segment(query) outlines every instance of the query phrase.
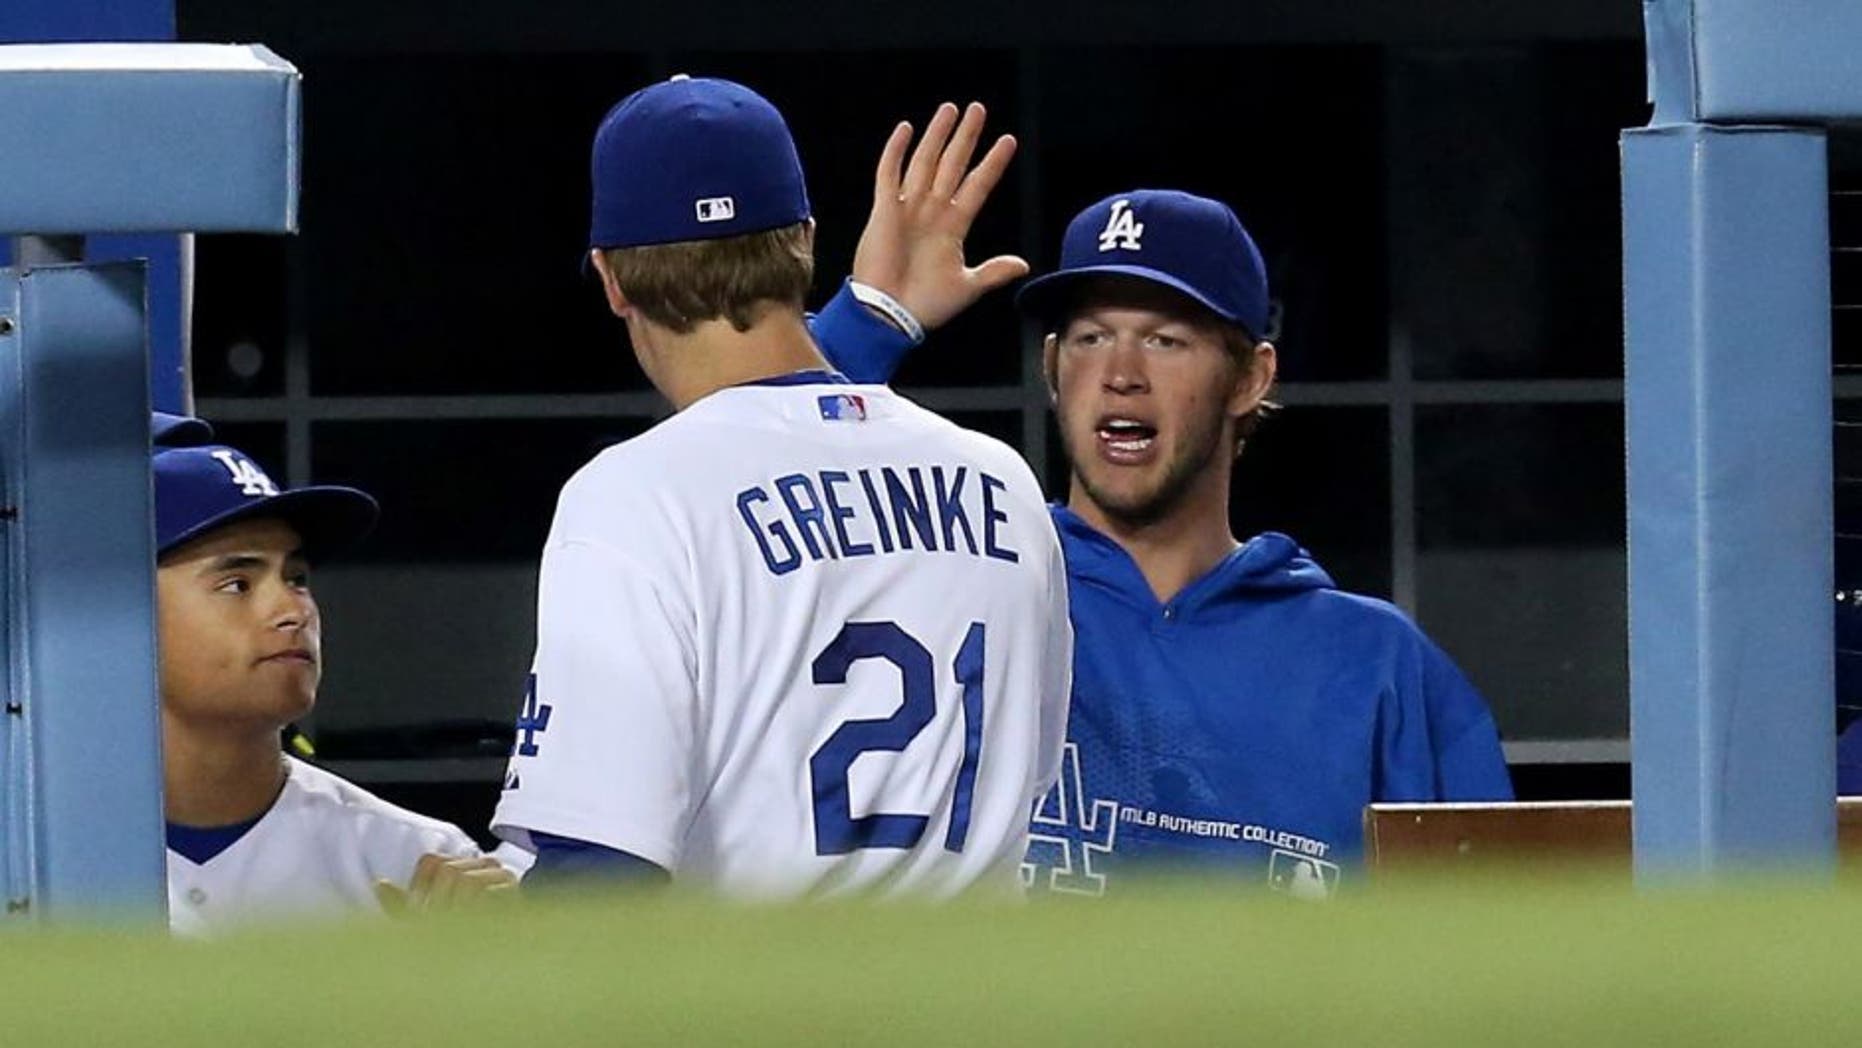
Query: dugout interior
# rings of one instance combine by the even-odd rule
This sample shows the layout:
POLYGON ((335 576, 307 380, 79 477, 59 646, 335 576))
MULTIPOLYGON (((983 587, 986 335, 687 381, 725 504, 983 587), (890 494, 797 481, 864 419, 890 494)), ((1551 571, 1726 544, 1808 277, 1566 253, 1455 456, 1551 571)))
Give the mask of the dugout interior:
MULTIPOLYGON (((644 82, 680 71, 734 76, 765 92, 792 120, 821 227, 816 304, 846 270, 866 208, 872 159, 894 119, 921 121, 937 100, 980 98, 1025 149, 972 236, 973 252, 1019 251, 1042 270, 1073 211, 1118 186, 1178 185, 1230 200, 1264 246, 1281 311, 1282 413, 1252 444, 1240 467, 1232 516, 1240 533, 1279 529, 1298 537, 1345 587, 1394 599, 1455 657, 1492 703, 1522 800, 1628 797, 1618 132, 1647 122, 1640 11, 1624 2, 1345 4, 1173 4, 1171 18, 1134 18, 1123 4, 816 5, 806 17, 769 4, 553 5, 513 18, 507 4, 460 0, 441 18, 349 0, 314 6, 177 0, 181 39, 265 39, 305 73, 303 231, 297 238, 200 238, 193 357, 199 411, 290 482, 355 483, 382 498, 383 528, 358 556, 319 573, 331 660, 311 734, 331 766, 392 798, 477 829, 491 806, 530 652, 536 556, 560 482, 599 448, 642 431, 662 411, 577 262, 585 232, 586 138, 611 101, 644 82)), ((933 338, 897 379, 914 397, 1019 447, 1056 492, 1066 477, 1034 361, 1035 340, 1000 293, 933 338)), ((1838 420, 1862 424, 1858 256, 1836 256, 1838 420)), ((1854 156, 1840 134, 1832 143, 1838 245, 1862 246, 1854 156)), ((1860 497, 1844 478, 1862 469, 1862 428, 1838 430, 1838 513, 1860 497)), ((1841 653, 1843 675, 1862 681, 1862 654, 1841 653)), ((1860 546, 1838 545, 1843 575, 1860 546)))

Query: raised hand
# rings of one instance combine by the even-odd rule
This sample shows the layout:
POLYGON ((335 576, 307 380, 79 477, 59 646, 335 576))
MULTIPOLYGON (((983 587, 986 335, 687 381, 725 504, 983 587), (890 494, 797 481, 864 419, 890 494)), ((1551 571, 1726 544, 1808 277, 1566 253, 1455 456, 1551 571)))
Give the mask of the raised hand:
POLYGON ((963 243, 978 212, 999 182, 1017 147, 1013 136, 1001 135, 973 167, 969 164, 979 142, 987 114, 984 105, 972 102, 960 116, 956 106, 945 102, 932 117, 907 164, 905 154, 914 134, 910 122, 900 122, 886 143, 876 173, 872 211, 857 247, 853 267, 853 279, 886 292, 912 313, 928 330, 944 324, 988 292, 1027 274, 1028 262, 1015 255, 995 256, 973 267, 965 264, 963 243))

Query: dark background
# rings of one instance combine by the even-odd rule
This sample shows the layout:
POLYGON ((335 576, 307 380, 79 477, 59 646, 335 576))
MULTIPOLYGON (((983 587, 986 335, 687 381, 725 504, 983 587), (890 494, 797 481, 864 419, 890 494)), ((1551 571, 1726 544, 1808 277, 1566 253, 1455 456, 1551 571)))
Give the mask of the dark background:
MULTIPOLYGON (((1627 796, 1627 742, 1618 131, 1646 122, 1639 6, 1629 0, 1398 2, 814 4, 396 3, 178 0, 181 39, 267 43, 304 71, 304 199, 300 237, 200 239, 193 366, 201 410, 281 475, 364 486, 384 502, 384 526, 362 554, 320 575, 332 667, 312 733, 333 766, 406 801, 481 829, 529 658, 535 559, 559 484, 598 448, 641 431, 660 411, 596 290, 577 271, 586 225, 586 145, 604 110, 629 91, 677 71, 743 79, 787 113, 807 169, 820 227, 817 304, 846 272, 865 213, 876 152, 896 119, 923 121, 937 101, 981 99, 1024 150, 970 239, 975 257, 1015 250, 1042 270, 1075 210, 1117 189, 1171 185, 1228 200, 1263 245, 1281 309, 1282 413, 1251 445, 1239 469, 1232 517, 1240 534, 1276 529, 1298 537, 1345 587, 1398 600, 1456 658, 1492 702, 1524 797, 1627 796)), ((898 377, 906 391, 1021 448, 1060 493, 1065 473, 1028 361, 1035 345, 1000 293, 933 337, 898 377)))

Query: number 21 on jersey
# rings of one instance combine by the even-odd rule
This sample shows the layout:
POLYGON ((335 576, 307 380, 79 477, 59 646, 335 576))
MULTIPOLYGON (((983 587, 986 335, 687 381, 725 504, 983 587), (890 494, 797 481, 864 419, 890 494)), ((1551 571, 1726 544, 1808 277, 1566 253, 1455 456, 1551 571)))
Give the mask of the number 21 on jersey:
MULTIPOLYGON (((861 660, 878 659, 891 663, 899 672, 904 696, 899 708, 890 718, 847 720, 810 756, 809 769, 814 802, 816 852, 820 855, 839 855, 865 848, 912 848, 923 838, 930 816, 882 812, 852 817, 848 786, 848 770, 861 754, 876 751, 902 752, 936 717, 937 689, 933 657, 926 647, 892 621, 847 623, 814 660, 811 672, 817 686, 845 685, 850 667, 861 660)), ((985 626, 972 622, 950 668, 962 690, 961 711, 964 727, 964 750, 955 785, 951 819, 944 843, 946 851, 961 852, 966 841, 982 739, 985 626)))

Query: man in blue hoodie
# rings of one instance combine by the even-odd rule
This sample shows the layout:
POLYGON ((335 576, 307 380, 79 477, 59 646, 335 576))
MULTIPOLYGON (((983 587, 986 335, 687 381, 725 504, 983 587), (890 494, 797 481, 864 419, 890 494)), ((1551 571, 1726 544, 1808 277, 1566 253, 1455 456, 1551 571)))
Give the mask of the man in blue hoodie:
MULTIPOLYGON (((1108 197, 1082 211, 1066 229, 1059 269, 1022 287, 1016 304, 1044 325, 1044 369, 1073 473, 1066 503, 1051 508, 1068 566, 1076 651, 1067 751, 1061 781, 1037 809, 1025 875, 1036 888, 1101 895, 1147 870, 1214 867, 1295 895, 1329 896, 1362 859, 1362 808, 1372 801, 1510 800, 1511 786, 1494 723, 1481 697, 1447 657, 1401 611, 1384 601, 1342 592, 1293 539, 1273 532, 1237 542, 1227 519, 1233 460, 1267 409, 1277 359, 1266 334, 1270 302, 1261 254, 1232 211, 1217 201, 1169 190, 1136 190, 1108 197)), ((853 279, 880 291, 885 313, 907 313, 902 329, 949 319, 952 287, 978 295, 997 282, 962 267, 961 234, 943 246, 941 281, 912 270, 908 256, 948 237, 946 206, 927 186, 913 193, 909 171, 965 168, 976 136, 950 135, 953 109, 933 121, 903 180, 896 133, 853 279), (919 292, 940 287, 946 297, 933 302, 919 292)), ((856 381, 885 381, 912 340, 829 309, 815 331, 831 359, 856 381)), ((975 200, 955 219, 966 229, 975 200)))

